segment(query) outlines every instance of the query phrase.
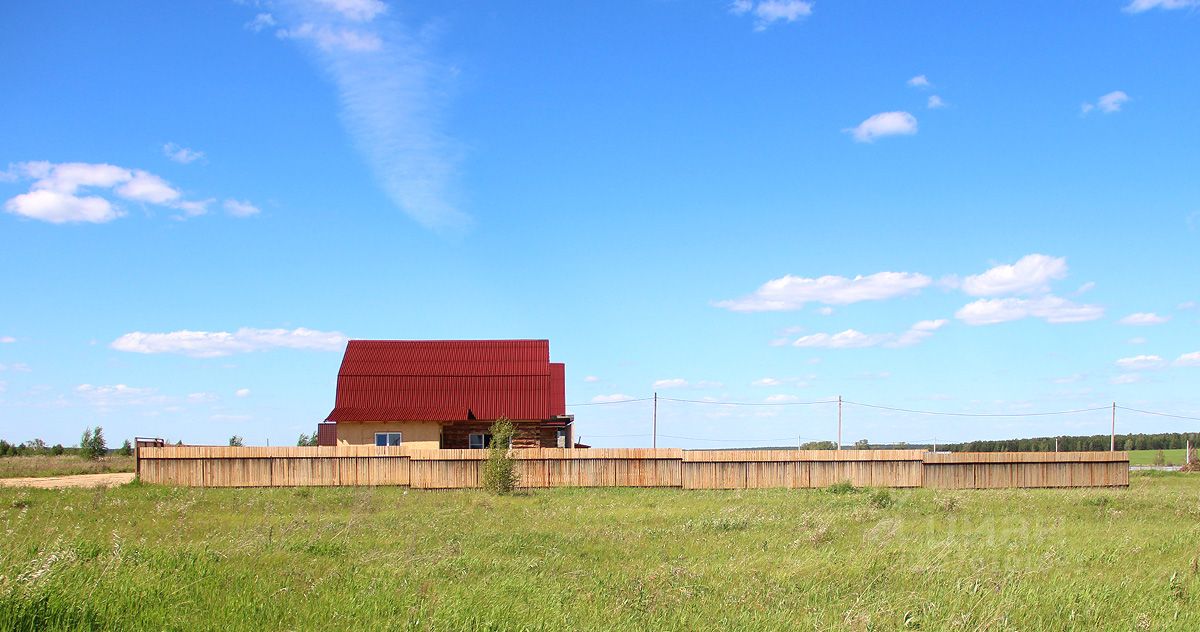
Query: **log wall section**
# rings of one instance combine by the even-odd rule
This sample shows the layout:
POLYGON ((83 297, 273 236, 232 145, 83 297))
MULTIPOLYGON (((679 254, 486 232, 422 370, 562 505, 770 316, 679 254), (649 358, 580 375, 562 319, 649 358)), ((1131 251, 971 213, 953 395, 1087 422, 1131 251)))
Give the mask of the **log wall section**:
MULTIPOLYGON (((932 453, 915 450, 861 450, 823 451, 775 450, 688 451, 673 449, 596 448, 588 449, 534 448, 512 450, 521 487, 659 487, 696 489, 819 488, 846 481, 857 487, 968 489, 1062 487, 1116 487, 1129 485, 1128 454, 1123 452, 1027 453, 932 453)), ((420 489, 458 489, 479 487, 486 451, 458 449, 425 450, 402 447, 349 446, 280 448, 186 447, 138 447, 137 456, 139 477, 143 482, 198 487, 369 486, 381 485, 408 486, 420 489)))

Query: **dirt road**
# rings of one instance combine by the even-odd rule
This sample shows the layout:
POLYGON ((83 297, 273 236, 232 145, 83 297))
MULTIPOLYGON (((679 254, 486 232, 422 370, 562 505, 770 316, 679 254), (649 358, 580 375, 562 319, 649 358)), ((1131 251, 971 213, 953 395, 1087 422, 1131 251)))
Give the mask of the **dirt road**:
POLYGON ((62 476, 18 478, 0 478, 0 487, 27 487, 53 489, 73 487, 89 488, 94 487, 111 487, 125 484, 133 480, 135 474, 131 472, 122 472, 118 473, 90 474, 62 476))

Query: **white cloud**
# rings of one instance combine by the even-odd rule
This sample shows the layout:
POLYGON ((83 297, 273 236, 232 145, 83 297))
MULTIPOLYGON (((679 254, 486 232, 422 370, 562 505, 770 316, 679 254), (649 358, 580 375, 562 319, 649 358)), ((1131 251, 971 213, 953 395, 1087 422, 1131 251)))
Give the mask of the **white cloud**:
POLYGON ((1124 103, 1128 102, 1131 98, 1124 92, 1119 90, 1102 95, 1095 104, 1089 103, 1084 103, 1081 107, 1082 114, 1088 114, 1094 109, 1098 109, 1102 112, 1108 114, 1115 113, 1120 111, 1124 103))
POLYGON ((1138 374, 1123 374, 1111 378, 1110 382, 1115 385, 1121 385, 1137 383, 1142 381, 1142 376, 1138 374))
MULTIPOLYGON (((204 158, 203 152, 180 146, 171 142, 169 142, 163 145, 162 151, 167 158, 175 162, 183 164, 188 164, 204 158)), ((269 14, 259 14, 263 16, 269 14)))
POLYGON ((1081 374, 1076 373, 1069 376, 1055 378, 1051 381, 1056 384, 1065 384, 1076 383, 1083 380, 1085 376, 1081 374))
POLYGON ((16 342, 16 338, 12 336, 0 336, 0 344, 11 344, 16 342))
POLYGON ((1185 301, 1177 305, 1177 309, 1186 310, 1195 309, 1198 305, 1196 301, 1185 301))
POLYGON ((776 22, 781 22, 791 23, 810 16, 812 12, 813 3, 805 0, 734 0, 730 5, 730 12, 736 15, 752 15, 755 19, 755 31, 763 31, 776 22))
POLYGON ((43 160, 15 164, 15 173, 22 177, 34 180, 29 192, 15 196, 6 202, 5 208, 8 212, 51 223, 104 223, 124 216, 125 212, 114 205, 110 199, 95 194, 83 195, 80 189, 103 189, 120 198, 141 203, 163 206, 184 211, 188 216, 203 214, 209 201, 183 201, 181 192, 162 178, 146 171, 99 163, 50 163, 43 160))
POLYGON ((1154 9, 1167 10, 1175 10, 1189 8, 1200 8, 1200 0, 1131 0, 1122 10, 1128 13, 1140 13, 1154 9))
POLYGON ((765 377, 755 381, 751 383, 754 386, 773 387, 782 385, 783 381, 776 378, 769 377, 765 377))
POLYGON ((1090 291, 1096 287, 1096 282, 1089 281, 1081 285, 1078 289, 1073 292, 1073 295, 1078 296, 1086 293, 1090 291))
POLYGON ((292 330, 242 328, 234 332, 179 331, 164 333, 131 332, 123 335, 109 345, 115 350, 147 354, 172 353, 196 357, 213 357, 278 348, 330 351, 337 351, 343 349, 348 338, 340 332, 325 332, 302 328, 292 330))
POLYGON ((1132 313, 1122 318, 1118 321, 1120 324, 1136 326, 1144 326, 1162 324, 1170 320, 1170 316, 1161 316, 1149 311, 1148 313, 1132 313))
POLYGON ((277 36, 282 39, 308 40, 315 44, 322 50, 328 53, 348 52, 352 53, 377 52, 383 48, 383 41, 377 34, 352 28, 339 28, 307 22, 290 29, 281 29, 276 32, 277 36))
POLYGON ((834 308, 826 306, 820 308, 816 310, 818 314, 825 316, 831 316, 834 312, 834 308))
POLYGON ((86 196, 82 197, 50 190, 36 190, 10 198, 5 204, 5 211, 30 218, 57 224, 74 222, 103 223, 122 217, 125 213, 115 208, 108 200, 95 196, 86 196))
POLYGON ((897 337, 886 344, 890 347, 905 347, 914 345, 932 336, 934 332, 948 323, 947 319, 938 319, 936 320, 925 320, 917 322, 907 331, 897 337))
POLYGON ((597 376, 593 375, 589 375, 584 378, 585 383, 594 383, 599 382, 601 378, 597 376))
POLYGON ((255 18, 244 25, 245 28, 254 32, 259 32, 266 28, 274 27, 277 23, 272 14, 268 13, 260 13, 255 16, 255 18))
POLYGON ((329 10, 339 13, 342 17, 355 21, 370 21, 387 11, 387 5, 380 0, 316 0, 317 4, 329 10))
POLYGON ((869 143, 881 137, 897 135, 912 135, 918 132, 918 123, 916 118, 908 112, 897 111, 876 114, 868 118, 855 127, 844 130, 852 134, 856 141, 869 143))
POLYGON ((0 364, 0 372, 8 371, 17 372, 31 372, 31 368, 26 363, 16 362, 18 363, 6 364, 0 364))
POLYGON ((1190 367, 1195 366, 1200 366, 1200 351, 1185 353, 1181 355, 1174 361, 1174 365, 1190 367))
POLYGON ((906 82, 908 86, 912 87, 927 88, 932 86, 931 82, 927 79, 926 75, 922 74, 911 78, 906 82))
POLYGON ((655 381, 652 386, 657 389, 683 388, 688 386, 689 384, 687 380, 682 378, 673 378, 669 379, 663 379, 655 381))
POLYGON ((884 300, 914 293, 931 284, 931 278, 921 274, 902 272, 880 272, 870 275, 851 278, 829 275, 816 278, 808 278, 789 275, 766 282, 751 295, 744 298, 717 302, 716 306, 734 311, 747 312, 796 310, 809 302, 842 305, 871 300, 884 300))
POLYGON ((1131 344, 1137 345, 1144 344, 1148 341, 1145 337, 1139 337, 1135 337, 1131 338, 1126 343, 1131 344))
POLYGON ((227 213, 232 216, 242 218, 253 216, 259 213, 260 209, 249 201, 241 201, 233 199, 226 199, 223 205, 227 213))
POLYGON ((939 109, 947 107, 947 105, 943 99, 937 95, 930 95, 927 100, 927 109, 939 109))
POLYGON ((795 340, 792 345, 798 347, 833 348, 858 348, 874 346, 882 343, 890 338, 890 334, 868 334, 853 329, 849 329, 835 334, 819 333, 803 336, 795 340))
POLYGON ((1165 362, 1160 356, 1154 355, 1139 355, 1118 359, 1115 364, 1125 370, 1144 370, 1161 368, 1165 366, 1165 362))
POLYGON ((289 4, 274 16, 284 25, 276 31, 278 37, 306 44, 316 63, 333 82, 338 96, 341 119, 374 176, 393 204, 422 225, 432 228, 459 228, 469 224, 469 217, 457 208, 451 191, 462 153, 458 144, 443 132, 443 110, 458 69, 437 62, 429 51, 432 28, 413 33, 394 16, 383 16, 387 6, 374 0, 351 2, 342 0, 289 4))
POLYGON ((247 397, 251 394, 251 390, 248 388, 240 388, 235 391, 235 396, 241 398, 247 397))
POLYGON ((966 293, 973 296, 996 296, 1010 294, 1026 294, 1047 292, 1051 281, 1065 278, 1067 274, 1066 258, 1038 254, 1031 254, 1023 257, 1014 264, 996 266, 980 274, 966 277, 961 284, 961 289, 966 293))
POLYGON ((1098 319, 1104 315, 1104 309, 1100 306, 1075 303, 1067 299, 1052 295, 1026 299, 1022 298, 982 299, 968 304, 958 310, 954 316, 970 325, 985 325, 1013 321, 1031 317, 1039 318, 1053 324, 1084 322, 1098 319))
POLYGON ((115 189, 116 194, 127 199, 154 204, 165 205, 181 198, 180 192, 158 176, 136 169, 129 180, 115 189))
POLYGON ((592 398, 591 402, 596 403, 606 403, 628 401, 635 398, 623 394, 617 393, 618 394, 604 395, 598 395, 592 398))
POLYGON ((768 403, 785 403, 798 401, 799 397, 788 394, 774 394, 765 398, 764 401, 768 403))
POLYGON ((186 396, 186 402, 191 404, 210 403, 218 400, 218 398, 216 394, 209 392, 195 392, 197 393, 192 393, 186 396))

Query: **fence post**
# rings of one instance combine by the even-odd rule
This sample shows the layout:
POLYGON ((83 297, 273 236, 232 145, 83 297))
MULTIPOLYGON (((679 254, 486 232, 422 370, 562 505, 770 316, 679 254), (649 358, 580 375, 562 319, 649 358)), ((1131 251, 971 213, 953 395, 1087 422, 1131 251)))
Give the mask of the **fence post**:
POLYGON ((838 417, 837 450, 842 450, 842 396, 838 395, 838 417))
POLYGON ((1112 404, 1112 430, 1110 447, 1110 451, 1115 451, 1115 428, 1116 406, 1115 400, 1112 404))

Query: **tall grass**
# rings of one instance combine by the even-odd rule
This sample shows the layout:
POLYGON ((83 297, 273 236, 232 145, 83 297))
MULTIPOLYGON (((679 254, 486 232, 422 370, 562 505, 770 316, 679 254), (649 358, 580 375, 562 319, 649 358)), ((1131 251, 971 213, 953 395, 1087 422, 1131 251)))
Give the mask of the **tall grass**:
POLYGON ((97 459, 86 459, 76 455, 61 455, 15 456, 0 457, 0 478, 60 476, 65 475, 106 473, 113 472, 132 472, 135 468, 134 456, 111 455, 97 459))
POLYGON ((937 491, 926 489, 833 493, 823 490, 698 491, 622 489, 556 489, 498 497, 475 491, 423 492, 396 488, 194 489, 133 485, 107 490, 0 490, 0 629, 428 629, 479 630, 914 629, 957 630, 1200 629, 1200 476, 1159 473, 1133 476, 1130 489, 937 491))

